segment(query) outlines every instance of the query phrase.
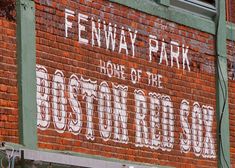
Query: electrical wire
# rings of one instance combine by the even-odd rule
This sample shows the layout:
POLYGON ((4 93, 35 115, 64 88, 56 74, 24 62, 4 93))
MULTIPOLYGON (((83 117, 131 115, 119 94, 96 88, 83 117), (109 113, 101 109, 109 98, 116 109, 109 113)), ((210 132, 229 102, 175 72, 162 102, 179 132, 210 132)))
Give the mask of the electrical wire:
MULTIPOLYGON (((217 49, 217 65, 218 63, 217 69, 219 85, 220 86, 222 91, 223 99, 224 100, 222 109, 219 122, 219 145, 221 148, 223 160, 225 161, 227 167, 230 168, 225 156, 224 152, 223 143, 221 136, 222 136, 221 133, 222 121, 224 116, 226 103, 227 103, 227 98, 228 94, 227 96, 228 91, 225 81, 224 75, 223 75, 219 59, 220 56, 217 49), (224 86, 224 90, 220 79, 220 75, 221 76, 223 81, 224 86)), ((218 15, 217 24, 217 30, 216 34, 218 35, 219 25, 220 20, 220 16, 219 16, 218 15)), ((220 10, 218 8, 218 14, 220 15, 220 10)), ((223 165, 220 161, 220 164, 223 168, 223 165)))
POLYGON ((14 150, 15 151, 13 147, 9 145, 4 144, 6 145, 5 146, 10 148, 11 149, 11 153, 8 157, 8 158, 12 158, 14 154, 14 150))
MULTIPOLYGON (((5 166, 3 165, 3 161, 5 158, 8 162, 8 157, 6 153, 7 152, 5 152, 2 150, 0 150, 0 153, 4 155, 3 156, 0 161, 1 168, 5 168, 5 166)), ((9 163, 8 166, 9 168, 9 163)))
POLYGON ((10 168, 14 168, 14 165, 16 156, 14 154, 15 150, 12 146, 8 145, 5 144, 5 146, 4 150, 0 150, 0 153, 4 154, 3 155, 3 156, 0 161, 0 164, 1 168, 10 168), (6 167, 3 165, 3 160, 6 159, 8 163, 8 166, 6 167), (11 150, 10 154, 8 155, 6 152, 6 150, 11 150))
POLYGON ((15 160, 17 156, 13 156, 11 159, 11 168, 14 168, 15 164, 15 160))
MULTIPOLYGON (((219 127, 219 136, 220 142, 219 140, 220 144, 222 153, 222 155, 227 167, 229 168, 229 167, 228 163, 225 157, 224 151, 222 138, 221 137, 221 133, 222 121, 224 116, 225 108, 227 100, 227 89, 223 74, 222 73, 220 62, 218 61, 219 72, 217 73, 221 73, 221 74, 223 81, 225 89, 225 92, 223 89, 222 84, 219 78, 219 82, 222 92, 224 101, 222 109, 222 112, 220 116, 219 127)), ((222 166, 222 167, 224 166, 220 163, 222 166)))

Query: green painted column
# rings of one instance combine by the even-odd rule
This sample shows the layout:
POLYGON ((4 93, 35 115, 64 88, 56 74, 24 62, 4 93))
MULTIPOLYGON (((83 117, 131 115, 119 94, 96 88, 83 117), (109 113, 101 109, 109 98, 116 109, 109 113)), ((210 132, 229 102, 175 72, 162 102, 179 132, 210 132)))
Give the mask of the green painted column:
POLYGON ((19 113, 19 120, 20 142, 21 144, 28 148, 33 149, 37 148, 37 125, 36 92, 36 51, 35 42, 36 44, 35 37, 35 11, 34 2, 31 0, 16 0, 17 26, 17 57, 18 77, 19 113))
POLYGON ((218 0, 218 5, 217 26, 217 34, 216 38, 217 38, 216 42, 217 46, 217 69, 216 74, 217 98, 217 119, 218 151, 218 167, 221 168, 226 168, 231 167, 230 160, 230 144, 229 123, 229 118, 228 97, 228 81, 227 68, 227 64, 226 37, 226 29, 225 0, 218 0))

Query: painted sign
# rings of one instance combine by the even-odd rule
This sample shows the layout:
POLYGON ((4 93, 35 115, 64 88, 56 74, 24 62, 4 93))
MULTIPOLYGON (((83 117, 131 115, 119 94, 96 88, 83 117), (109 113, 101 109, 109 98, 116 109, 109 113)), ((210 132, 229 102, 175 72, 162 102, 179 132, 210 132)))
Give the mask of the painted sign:
MULTIPOLYGON (((55 69, 53 75, 49 75, 47 67, 41 65, 37 65, 36 73, 37 77, 37 102, 38 120, 37 125, 39 130, 47 130, 50 125, 53 125, 55 131, 62 135, 66 130, 75 135, 79 136, 82 129, 86 130, 85 136, 88 141, 94 141, 97 136, 101 137, 104 142, 111 141, 122 144, 134 144, 136 148, 148 148, 170 152, 174 149, 175 143, 176 108, 180 111, 180 121, 179 121, 181 129, 180 136, 180 151, 183 153, 193 152, 197 157, 209 158, 214 159, 216 156, 214 139, 212 133, 213 118, 215 113, 212 105, 200 104, 196 101, 192 104, 189 103, 190 100, 182 99, 180 105, 175 105, 171 96, 160 93, 164 86, 164 76, 160 73, 153 72, 150 66, 147 71, 137 67, 128 67, 121 62, 117 64, 111 60, 106 60, 100 59, 96 69, 102 76, 106 76, 108 80, 94 80, 83 75, 74 73, 67 77, 65 70, 55 69), (135 137, 133 143, 130 139, 128 126, 131 122, 134 126, 135 137), (156 92, 140 89, 138 86, 144 82, 147 86, 156 88, 156 92), (99 134, 95 134, 94 129, 95 124, 99 124, 99 134), (86 108, 81 108, 81 101, 85 102, 86 108), (94 121, 94 116, 96 112, 98 115, 98 121, 94 121), (130 93, 129 86, 134 87, 134 91, 130 93), (130 85, 124 84, 124 81, 129 81, 130 85), (120 82, 114 82, 113 79, 117 79, 120 82), (134 108, 128 109, 131 105, 134 108), (132 105, 130 99, 134 101, 132 105), (134 115, 134 119, 129 117, 134 115)), ((72 36, 71 31, 76 29, 72 19, 77 16, 78 24, 78 42, 89 47, 101 47, 113 52, 117 52, 133 59, 139 59, 136 55, 137 48, 136 43, 138 36, 138 31, 131 28, 118 27, 117 25, 98 20, 81 13, 76 14, 71 10, 65 9, 65 40, 72 36), (91 25, 90 33, 85 26, 91 25), (86 37, 83 35, 91 33, 86 37)), ((163 39, 159 40, 157 35, 148 35, 148 52, 145 57, 150 65, 155 61, 154 56, 156 53, 160 53, 160 59, 158 64, 166 66, 168 68, 175 68, 190 73, 190 69, 189 48, 187 44, 180 44, 172 39, 169 44, 163 39), (171 49, 167 53, 167 48, 171 49)))

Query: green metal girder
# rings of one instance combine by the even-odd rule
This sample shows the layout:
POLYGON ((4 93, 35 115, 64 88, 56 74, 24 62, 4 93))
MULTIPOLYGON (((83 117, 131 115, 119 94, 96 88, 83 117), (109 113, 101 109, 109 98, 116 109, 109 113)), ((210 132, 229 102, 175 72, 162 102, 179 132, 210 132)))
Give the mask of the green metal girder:
MULTIPOLYGON (((54 158, 52 157, 54 154, 62 154, 66 159, 66 155, 69 156, 79 157, 77 158, 79 161, 79 158, 94 159, 92 162, 91 160, 88 162, 93 163, 91 162, 96 163, 95 160, 100 160, 106 162, 111 162, 124 165, 135 165, 139 167, 143 167, 158 168, 174 168, 174 166, 166 166, 156 165, 145 163, 137 162, 133 161, 129 161, 120 159, 110 158, 105 157, 96 155, 86 154, 75 152, 67 151, 49 150, 37 150, 35 151, 31 150, 30 152, 34 153, 35 154, 34 152, 38 153, 42 152, 45 157, 48 153, 50 155, 49 158, 54 158)), ((56 162, 51 161, 52 164, 58 164, 60 163, 56 162)), ((45 163, 47 163, 46 162, 42 160, 44 159, 40 160, 45 163)), ((97 166, 98 167, 99 167, 98 163, 97 166)), ((59 157, 58 155, 56 156, 59 157)), ((125 166, 128 167, 130 166, 125 166)))
POLYGON ((36 65, 36 51, 35 47, 36 43, 35 36, 36 36, 35 29, 35 11, 34 2, 30 0, 16 0, 17 26, 17 57, 18 77, 19 113, 19 120, 20 142, 21 144, 28 148, 33 149, 37 148, 37 125, 36 92, 36 71, 35 73, 36 65))
POLYGON ((170 0, 157 0, 155 1, 163 5, 168 6, 170 5, 170 0))
POLYGON ((169 6, 170 2, 169 0, 109 0, 109 1, 121 4, 140 11, 153 15, 160 17, 164 19, 178 23, 183 25, 203 31, 215 35, 216 31, 216 27, 213 20, 208 18, 205 18, 187 11, 185 10, 180 10, 180 9, 169 6), (156 3, 156 1, 158 2, 160 3, 156 3))
POLYGON ((217 112, 217 125, 218 159, 218 167, 221 168, 226 168, 231 166, 230 161, 230 143, 229 122, 229 118, 228 97, 228 81, 227 68, 227 64, 226 35, 226 27, 225 6, 225 0, 219 0, 218 3, 217 29, 216 37, 217 58, 217 71, 216 76, 217 74, 216 80, 217 102, 216 106, 217 112))

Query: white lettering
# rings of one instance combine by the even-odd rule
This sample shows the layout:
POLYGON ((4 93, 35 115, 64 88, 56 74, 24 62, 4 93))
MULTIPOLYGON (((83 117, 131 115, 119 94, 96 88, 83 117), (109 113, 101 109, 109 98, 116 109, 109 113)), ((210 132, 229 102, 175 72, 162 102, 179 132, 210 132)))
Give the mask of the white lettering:
POLYGON ((107 64, 107 73, 108 77, 112 78, 111 77, 113 76, 114 72, 113 67, 111 61, 108 61, 107 64))
POLYGON ((186 47, 184 46, 184 44, 182 45, 182 53, 183 53, 183 69, 185 69, 185 60, 187 64, 188 71, 190 71, 189 60, 188 60, 188 46, 186 47), (186 48, 186 49, 185 49, 186 48))
POLYGON ((174 145, 174 117, 173 104, 170 97, 168 96, 162 96, 162 110, 163 108, 162 115, 162 122, 163 138, 161 146, 161 149, 164 151, 171 151, 174 145))
POLYGON ((110 61, 107 62, 107 63, 101 60, 100 61, 100 72, 106 75, 111 78, 112 77, 116 77, 120 79, 125 80, 125 66, 123 65, 115 64, 110 61))
POLYGON ((86 105, 87 121, 86 138, 92 140, 96 139, 95 138, 94 136, 93 123, 92 119, 94 110, 94 106, 93 102, 96 97, 97 99, 97 91, 96 93, 97 87, 97 81, 93 81, 89 79, 83 79, 81 76, 81 81, 82 89, 83 99, 87 100, 86 101, 86 105))
POLYGON ((150 72, 147 71, 146 73, 148 77, 148 85, 155 86, 161 89, 162 87, 163 89, 162 82, 162 75, 158 74, 154 74, 150 72))
POLYGON ((157 150, 160 148, 161 143, 160 138, 161 138, 160 123, 160 104, 161 96, 162 95, 151 92, 150 94, 149 92, 150 100, 150 123, 151 135, 150 148, 157 150))
POLYGON ((134 95, 135 99, 136 115, 136 135, 136 147, 141 147, 145 146, 148 147, 149 145, 148 133, 148 129, 147 124, 145 120, 145 116, 147 115, 147 107, 146 98, 143 91, 141 90, 135 90, 134 95))
POLYGON ((128 51, 127 46, 125 34, 124 27, 122 27, 121 30, 120 42, 119 49, 119 53, 121 53, 121 50, 124 49, 126 50, 126 55, 128 55, 128 51))
POLYGON ((136 35, 138 31, 136 30, 135 29, 134 36, 133 35, 130 28, 128 29, 129 31, 130 37, 132 45, 132 57, 136 56, 135 55, 135 47, 136 35))
POLYGON ((88 16, 80 13, 78 15, 78 41, 81 43, 88 44, 88 39, 86 39, 82 37, 81 36, 82 31, 84 31, 85 33, 86 30, 84 25, 81 25, 81 21, 83 21, 87 22, 88 20, 88 16))
POLYGON ((208 106, 202 106, 203 112, 203 119, 205 127, 206 132, 205 134, 204 143, 203 152, 202 156, 205 158, 216 158, 215 146, 213 137, 212 136, 212 127, 213 122, 214 110, 212 107, 208 106))
POLYGON ((149 35, 149 60, 151 63, 152 59, 152 54, 153 52, 157 52, 158 50, 158 44, 157 37, 152 35, 149 35), (155 46, 152 46, 153 41, 155 44, 155 46))
POLYGON ((139 82, 141 77, 142 71, 142 70, 137 69, 137 70, 133 68, 131 68, 131 80, 133 84, 135 84, 139 82))
POLYGON ((104 28, 106 43, 106 49, 109 49, 110 41, 111 40, 112 51, 116 50, 115 49, 116 37, 116 27, 117 27, 115 23, 114 27, 114 31, 111 25, 111 23, 109 23, 108 33, 107 30, 106 25, 104 21, 104 28))
POLYGON ((98 32, 97 29, 95 25, 94 19, 92 17, 92 46, 96 45, 95 44, 95 37, 96 37, 99 48, 101 45, 101 41, 100 26, 100 20, 98 20, 98 32))
POLYGON ((202 112, 200 106, 198 102, 195 102, 193 106, 195 107, 193 107, 192 116, 192 133, 193 149, 196 156, 200 156, 202 151, 203 141, 203 134, 202 130, 203 132, 202 123, 203 125, 202 120, 202 112))
POLYGON ((49 127, 50 123, 50 119, 51 117, 49 113, 49 106, 50 108, 49 101, 49 88, 48 73, 46 68, 42 66, 38 65, 36 65, 36 70, 37 94, 37 124, 38 128, 42 130, 46 130, 49 127))
POLYGON ((72 28, 72 22, 68 21, 68 17, 74 17, 74 11, 66 9, 65 10, 65 37, 68 37, 68 28, 72 28))
POLYGON ((159 64, 162 64, 163 57, 164 58, 167 66, 168 66, 168 62, 166 48, 166 44, 163 38, 162 41, 161 51, 159 64))
POLYGON ((111 117, 112 112, 111 101, 111 95, 110 90, 107 83, 106 82, 102 82, 99 87, 99 91, 98 96, 99 97, 98 102, 98 108, 99 122, 100 134, 104 141, 110 140, 109 139, 111 135, 111 129, 112 131, 111 122, 112 124, 111 117), (106 118, 106 123, 105 121, 106 118))
POLYGON ((113 88, 114 104, 114 109, 113 114, 114 112, 114 141, 117 142, 124 143, 128 143, 129 139, 128 137, 127 122, 127 105, 126 107, 127 99, 127 95, 128 87, 126 86, 117 85, 117 86, 113 84, 113 88), (121 132, 120 130, 121 128, 121 132))
POLYGON ((52 95, 53 93, 53 102, 52 106, 53 110, 53 120, 55 128, 58 133, 62 133, 65 131, 66 127, 66 111, 65 107, 67 100, 66 102, 65 95, 65 81, 63 72, 59 70, 56 70, 56 71, 53 78, 52 95))
POLYGON ((179 48, 179 44, 177 42, 171 41, 171 67, 173 67, 173 62, 175 57, 176 61, 178 69, 179 69, 179 59, 178 61, 179 57, 179 51, 180 53, 179 48), (178 51, 174 51, 174 46, 176 46, 177 50, 178 51))
POLYGON ((184 99, 181 103, 180 110, 180 122, 183 133, 180 133, 180 146, 181 152, 188 153, 190 151, 191 147, 191 130, 188 122, 189 108, 190 108, 189 106, 189 102, 185 100, 184 99))
POLYGON ((78 135, 80 133, 82 125, 82 111, 80 103, 77 99, 79 91, 80 88, 81 90, 81 84, 77 76, 73 74, 74 75, 71 75, 69 82, 69 86, 68 90, 69 94, 69 98, 68 99, 72 110, 73 111, 68 113, 68 130, 74 134, 74 135, 78 135), (75 119, 72 118, 75 117, 75 119))

